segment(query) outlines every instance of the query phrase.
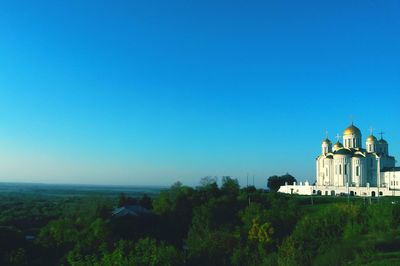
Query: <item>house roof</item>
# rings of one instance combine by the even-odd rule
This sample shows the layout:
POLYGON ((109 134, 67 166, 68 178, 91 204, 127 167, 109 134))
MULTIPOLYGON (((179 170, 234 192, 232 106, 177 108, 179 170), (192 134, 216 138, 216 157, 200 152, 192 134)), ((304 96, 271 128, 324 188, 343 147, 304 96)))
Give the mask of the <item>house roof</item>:
POLYGON ((116 209, 112 212, 112 216, 115 217, 122 217, 131 216, 129 217, 140 216, 145 215, 150 213, 151 212, 147 209, 139 205, 128 205, 116 209))

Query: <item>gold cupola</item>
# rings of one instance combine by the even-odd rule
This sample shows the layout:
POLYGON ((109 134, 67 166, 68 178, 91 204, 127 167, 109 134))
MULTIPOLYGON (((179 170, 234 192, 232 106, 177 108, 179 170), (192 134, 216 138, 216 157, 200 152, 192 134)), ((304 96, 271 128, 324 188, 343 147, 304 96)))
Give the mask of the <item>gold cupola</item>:
POLYGON ((361 133, 360 129, 355 126, 354 126, 353 122, 351 125, 344 130, 343 134, 344 136, 355 135, 361 135, 361 133))

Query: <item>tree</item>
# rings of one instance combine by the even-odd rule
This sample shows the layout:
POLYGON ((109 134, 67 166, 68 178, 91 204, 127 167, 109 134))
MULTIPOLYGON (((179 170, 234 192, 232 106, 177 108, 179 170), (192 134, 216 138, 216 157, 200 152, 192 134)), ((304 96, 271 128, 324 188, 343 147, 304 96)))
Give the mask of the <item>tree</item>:
POLYGON ((9 257, 9 261, 10 265, 28 265, 28 261, 27 257, 26 252, 23 248, 19 248, 16 250, 12 251, 9 257))
POLYGON ((152 199, 146 194, 145 194, 141 197, 143 198, 140 198, 138 203, 140 203, 138 204, 145 208, 150 209, 152 208, 152 199))
POLYGON ((240 187, 237 179, 234 179, 229 176, 226 176, 222 177, 222 182, 221 191, 225 194, 229 195, 234 196, 238 195, 240 187))
POLYGON ((150 266, 156 266, 160 265, 167 266, 179 265, 183 263, 180 255, 176 248, 163 242, 157 243, 157 241, 153 239, 149 238, 145 238, 139 240, 136 244, 134 250, 130 254, 130 260, 133 265, 137 265, 139 266, 143 265, 150 266))
POLYGON ((118 203, 118 207, 123 207, 129 205, 134 205, 138 204, 138 200, 136 198, 128 197, 124 194, 126 193, 121 193, 119 197, 118 203))
POLYGON ((264 224, 260 225, 258 219, 254 218, 256 219, 253 219, 253 224, 249 232, 248 239, 256 241, 262 243, 270 243, 272 240, 272 235, 274 231, 269 222, 265 222, 264 224))
POLYGON ((200 187, 205 187, 214 186, 212 185, 217 184, 217 177, 206 176, 202 178, 201 177, 200 183, 200 187))
POLYGON ((211 198, 215 198, 219 196, 220 192, 217 182, 217 177, 213 177, 208 176, 204 177, 200 180, 200 186, 197 187, 196 195, 197 201, 198 203, 202 203, 206 202, 211 198))
POLYGON ((281 186, 285 185, 286 181, 289 185, 291 185, 295 182, 297 182, 295 178, 292 175, 288 174, 284 174, 286 175, 278 176, 275 175, 268 178, 268 182, 267 185, 270 190, 275 192, 279 190, 280 186, 281 186))

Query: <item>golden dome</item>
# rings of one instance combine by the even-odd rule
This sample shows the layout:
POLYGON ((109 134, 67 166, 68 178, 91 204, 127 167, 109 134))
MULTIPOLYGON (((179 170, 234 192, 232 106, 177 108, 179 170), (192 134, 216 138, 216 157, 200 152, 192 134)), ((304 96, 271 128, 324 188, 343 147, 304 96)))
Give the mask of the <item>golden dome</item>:
POLYGON ((342 148, 343 147, 342 143, 340 143, 339 141, 335 143, 334 146, 336 148, 342 148))
POLYGON ((355 126, 353 124, 351 125, 345 129, 343 135, 361 135, 361 133, 360 129, 355 126))
POLYGON ((370 142, 376 142, 377 140, 377 138, 375 136, 371 135, 367 138, 367 140, 365 141, 370 142))

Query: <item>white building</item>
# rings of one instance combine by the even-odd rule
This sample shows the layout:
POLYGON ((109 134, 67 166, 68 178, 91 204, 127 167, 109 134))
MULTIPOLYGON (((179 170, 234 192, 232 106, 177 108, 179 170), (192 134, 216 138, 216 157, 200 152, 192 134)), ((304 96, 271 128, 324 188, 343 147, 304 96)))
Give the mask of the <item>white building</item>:
POLYGON ((365 196, 390 195, 400 195, 400 168, 395 167, 395 158, 389 154, 389 144, 381 137, 379 141, 372 133, 367 138, 365 142, 365 148, 361 145, 363 144, 361 131, 357 127, 352 124, 343 131, 343 144, 338 140, 333 146, 331 141, 327 138, 322 141, 321 148, 321 153, 316 159, 316 181, 314 186, 307 185, 309 183, 298 185, 288 185, 280 187, 279 192, 285 193, 302 194, 306 195, 315 194, 327 195, 346 194, 365 196))

